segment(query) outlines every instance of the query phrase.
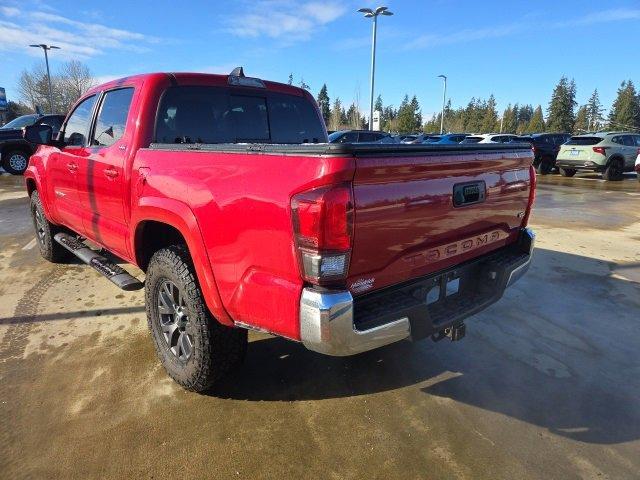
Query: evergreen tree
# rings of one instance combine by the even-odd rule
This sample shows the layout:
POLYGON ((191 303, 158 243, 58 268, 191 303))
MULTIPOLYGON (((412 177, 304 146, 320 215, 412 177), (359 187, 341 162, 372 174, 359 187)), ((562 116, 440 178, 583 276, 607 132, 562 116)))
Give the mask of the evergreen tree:
POLYGON ((517 124, 516 133, 520 134, 524 133, 527 129, 529 123, 533 115, 534 110, 532 106, 528 104, 523 106, 518 109, 517 120, 517 124))
POLYGON ((420 109, 419 103, 415 94, 410 101, 410 108, 414 118, 413 126, 414 125, 413 131, 419 131, 422 124, 422 117, 420 109))
POLYGON ((547 129, 552 132, 572 132, 575 119, 574 109, 577 103, 575 102, 576 89, 574 80, 569 81, 564 75, 554 89, 548 109, 547 129))
POLYGON ((409 99, 408 95, 405 95, 398 110, 397 117, 397 130, 401 133, 411 133, 416 131, 420 125, 416 126, 416 113, 414 109, 415 105, 409 99))
POLYGON ((589 120, 588 105, 583 105, 578 109, 575 120, 573 130, 574 134, 581 134, 586 132, 590 130, 589 126, 590 118, 589 120))
POLYGON ((349 127, 353 129, 357 129, 362 128, 362 124, 361 117, 359 110, 356 104, 352 103, 346 113, 347 121, 349 127))
POLYGON ((587 130, 592 131, 597 131, 601 125, 602 126, 604 122, 603 113, 604 110, 599 99, 599 95, 597 89, 595 89, 590 98, 586 106, 587 111, 586 112, 588 120, 588 126, 587 130))
POLYGON ((382 98, 379 94, 374 103, 374 112, 379 110, 380 114, 380 123, 379 121, 380 127, 379 125, 380 130, 384 130, 384 118, 383 116, 384 112, 384 108, 382 98))
POLYGON ((495 131, 498 119, 496 108, 496 102, 494 96, 490 94, 489 100, 483 106, 484 113, 482 118, 481 131, 484 133, 489 133, 495 131))
POLYGON ((288 84, 291 85, 293 84, 293 75, 294 74, 290 73, 288 79, 288 84))
POLYGON ((340 130, 346 123, 346 116, 340 100, 339 98, 336 98, 334 102, 333 107, 331 110, 331 114, 330 118, 329 127, 330 130, 340 130))
POLYGON ((502 133, 516 133, 518 124, 518 106, 517 104, 512 107, 510 103, 503 113, 502 122, 502 133))
POLYGON ((543 116, 542 108, 539 104, 534 111, 530 121, 525 131, 527 133, 541 133, 545 131, 545 124, 543 116))
POLYGON ((381 129, 385 131, 396 131, 397 129, 396 121, 397 117, 397 111, 391 106, 386 106, 383 110, 381 125, 381 129))
POLYGON ((623 81, 618 91, 617 97, 612 106, 609 116, 609 128, 617 130, 640 130, 640 101, 633 83, 630 79, 629 81, 623 81))
POLYGON ((302 77, 299 83, 300 88, 302 88, 306 90, 310 90, 310 86, 307 84, 306 83, 302 77))
POLYGON ((330 101, 328 94, 326 82, 322 87, 319 93, 318 92, 317 102, 326 125, 329 125, 331 116, 330 101))

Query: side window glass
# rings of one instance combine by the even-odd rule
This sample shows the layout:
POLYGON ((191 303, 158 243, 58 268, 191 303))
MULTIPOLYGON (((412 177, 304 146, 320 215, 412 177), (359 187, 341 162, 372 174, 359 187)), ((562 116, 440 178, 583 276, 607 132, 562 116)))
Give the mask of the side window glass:
MULTIPOLYGON (((636 146, 640 147, 640 135, 636 135, 635 138, 635 142, 636 146)), ((640 152, 639 153, 640 155, 640 152)))
POLYGON ((93 95, 80 103, 73 112, 67 121, 65 127, 63 140, 67 146, 85 146, 91 121, 91 114, 97 97, 93 95))
POLYGON ((632 136, 628 135, 624 135, 626 136, 623 136, 623 144, 626 146, 635 146, 635 143, 632 136))
POLYGON ((51 126, 54 133, 58 132, 60 130, 61 124, 62 123, 60 118, 58 117, 47 117, 43 119, 42 119, 40 123, 42 124, 51 126))
POLYGON ((96 121, 96 124, 91 142, 92 146, 108 147, 112 145, 116 142, 123 136, 134 89, 132 88, 124 88, 107 92, 104 96, 100 106, 96 121))
POLYGON ((379 139, 377 137, 375 134, 363 132, 359 134, 359 142, 373 142, 379 139))

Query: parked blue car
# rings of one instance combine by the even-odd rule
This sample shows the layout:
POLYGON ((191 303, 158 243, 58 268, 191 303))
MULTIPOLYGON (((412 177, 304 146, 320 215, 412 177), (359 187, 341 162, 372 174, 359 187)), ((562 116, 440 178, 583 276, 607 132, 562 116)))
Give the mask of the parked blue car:
POLYGON ((429 144, 458 144, 462 142, 469 134, 451 133, 450 134, 446 134, 434 136, 425 142, 429 144))

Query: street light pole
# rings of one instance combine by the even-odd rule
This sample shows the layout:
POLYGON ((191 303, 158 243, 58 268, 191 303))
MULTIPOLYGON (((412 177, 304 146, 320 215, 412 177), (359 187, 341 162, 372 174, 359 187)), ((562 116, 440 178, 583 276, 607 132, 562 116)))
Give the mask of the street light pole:
POLYGON ((373 130, 374 93, 375 65, 376 47, 377 25, 377 19, 378 15, 390 16, 394 14, 388 10, 388 7, 384 6, 380 6, 373 10, 369 8, 362 8, 357 11, 363 13, 366 18, 373 18, 372 45, 371 65, 370 86, 370 97, 369 120, 369 130, 373 130))
POLYGON ((54 114, 53 109, 53 99, 51 81, 49 65, 48 58, 48 50, 57 49, 61 48, 56 46, 51 45, 41 44, 33 44, 29 47, 42 48, 44 51, 47 74, 48 88, 50 113, 54 114))
POLYGON ((447 76, 443 75, 438 75, 438 78, 442 78, 443 80, 443 98, 441 114, 441 122, 440 133, 441 135, 445 132, 443 132, 444 128, 444 115, 446 99, 447 81, 447 76))

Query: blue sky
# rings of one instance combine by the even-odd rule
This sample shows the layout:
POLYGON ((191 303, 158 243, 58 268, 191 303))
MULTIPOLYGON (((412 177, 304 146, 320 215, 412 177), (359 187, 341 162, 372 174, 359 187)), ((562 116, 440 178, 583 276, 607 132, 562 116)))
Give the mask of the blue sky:
MULTIPOLYGON (((325 81, 332 101, 338 95, 345 104, 358 99, 364 111, 368 106, 371 22, 355 12, 359 6, 376 7, 381 2, 333 0, 313 1, 274 0, 232 1, 125 1, 93 2, 62 0, 0 0, 0 86, 5 86, 9 100, 17 98, 16 84, 20 71, 42 60, 42 52, 25 46, 31 43, 51 43, 64 47, 51 55, 52 70, 67 59, 83 60, 101 80, 149 71, 198 71, 228 73, 234 66, 243 65, 247 75, 285 82, 291 72, 297 81, 303 77, 315 95, 325 81)), ((405 93, 417 95, 425 115, 440 110, 442 82, 435 77, 440 73, 449 76, 448 92, 454 106, 466 104, 472 96, 487 98, 493 92, 500 108, 515 102, 547 105, 553 86, 563 74, 576 79, 579 103, 584 103, 594 88, 598 88, 604 105, 608 108, 622 79, 631 79, 640 84, 639 40, 640 24, 640 0, 594 2, 569 0, 553 1, 390 0, 384 3, 396 14, 379 20, 376 89, 387 103, 398 105, 405 93)))

